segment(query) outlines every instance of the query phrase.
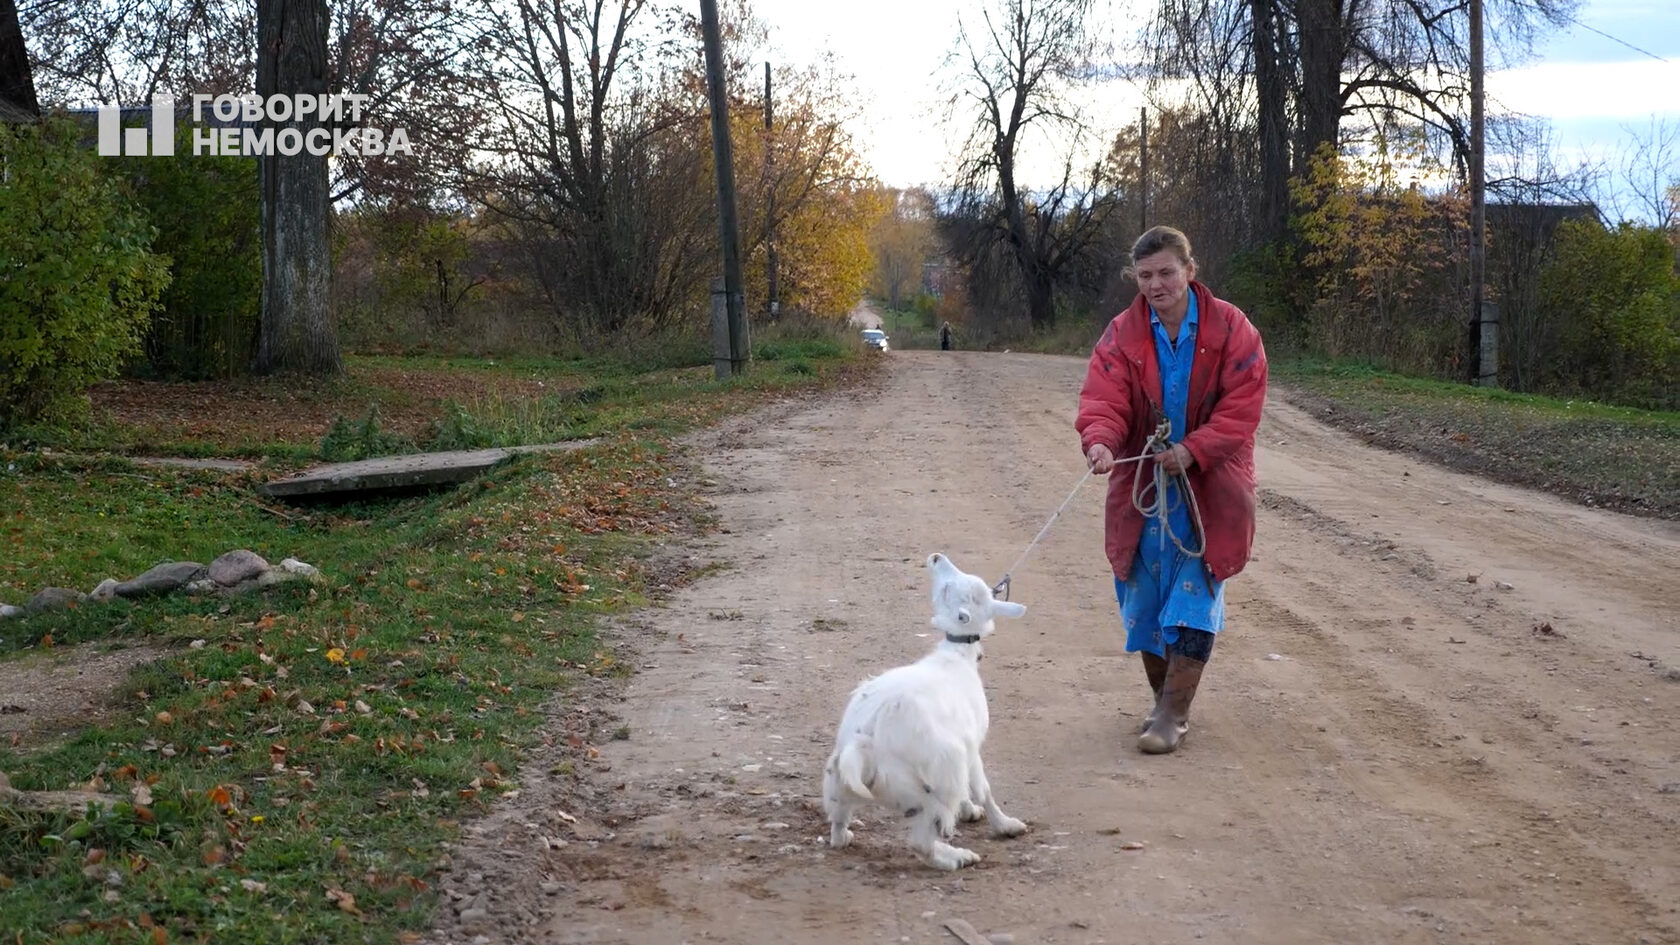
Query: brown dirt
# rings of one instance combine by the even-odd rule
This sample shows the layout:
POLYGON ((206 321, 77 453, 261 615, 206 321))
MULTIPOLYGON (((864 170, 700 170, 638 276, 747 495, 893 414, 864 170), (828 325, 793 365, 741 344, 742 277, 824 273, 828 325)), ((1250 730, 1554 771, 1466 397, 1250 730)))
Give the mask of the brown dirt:
MULTIPOLYGON (((15 750, 37 748, 53 738, 82 727, 113 712, 112 698, 135 667, 166 655, 166 648, 148 645, 85 644, 32 651, 0 663, 0 739, 15 750)), ((0 622, 0 637, 19 628, 0 622)))
POLYGON ((996 842, 972 825, 959 834, 984 860, 954 875, 924 869, 908 851, 899 818, 869 814, 852 849, 829 852, 817 803, 821 767, 847 693, 864 676, 915 658, 931 646, 922 559, 939 549, 967 570, 999 577, 1083 471, 1070 421, 1082 358, 895 351, 879 389, 777 409, 708 437, 704 465, 723 532, 694 546, 695 561, 733 562, 616 628, 639 672, 552 719, 554 750, 532 761, 520 793, 475 827, 444 887, 466 916, 449 911, 431 942, 678 943, 954 942, 942 922, 956 916, 1021 943, 1173 942, 1680 943, 1680 726, 1680 639, 1673 619, 1680 527, 1583 508, 1372 449, 1274 397, 1261 433, 1262 506, 1255 562, 1228 586, 1229 621, 1204 682, 1187 746, 1172 756, 1142 756, 1132 745, 1148 696, 1141 667, 1123 654, 1101 536, 1101 484, 1088 484, 1014 580, 1028 616, 1002 625, 983 662, 993 717, 987 767, 1004 808, 1032 824, 1026 837, 996 842))
POLYGON ((170 382, 123 379, 95 386, 89 393, 95 414, 121 427, 139 431, 141 436, 172 442, 195 440, 231 448, 254 443, 318 441, 339 417, 356 423, 364 419, 371 403, 379 403, 381 429, 413 437, 422 434, 437 417, 446 401, 466 402, 489 396, 536 398, 557 388, 534 379, 495 374, 351 364, 343 381, 326 381, 291 378, 249 378, 202 382, 170 382))

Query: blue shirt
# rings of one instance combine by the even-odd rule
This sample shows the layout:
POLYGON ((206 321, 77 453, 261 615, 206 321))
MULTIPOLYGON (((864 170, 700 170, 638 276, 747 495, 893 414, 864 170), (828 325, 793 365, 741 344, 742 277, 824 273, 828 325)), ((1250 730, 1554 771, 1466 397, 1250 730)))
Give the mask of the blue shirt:
MULTIPOLYGON (((1150 320, 1154 336, 1158 365, 1162 383, 1163 408, 1171 424, 1170 442, 1175 444, 1182 441, 1187 431, 1187 401, 1198 331, 1198 310, 1195 293, 1192 289, 1188 294, 1188 309, 1180 327, 1176 343, 1170 340, 1158 315, 1151 306, 1150 320)), ((1194 533, 1186 498, 1179 494, 1175 479, 1170 479, 1165 499, 1170 510, 1169 522, 1173 535, 1187 547, 1195 548, 1199 539, 1194 533)))
POLYGON ((1154 309, 1150 308, 1150 320, 1154 335, 1158 365, 1162 381, 1163 407, 1172 424, 1171 443, 1180 443, 1186 434, 1188 389, 1196 345, 1198 326, 1198 308, 1194 291, 1189 291, 1187 312, 1180 327, 1176 344, 1169 339, 1165 328, 1154 309))

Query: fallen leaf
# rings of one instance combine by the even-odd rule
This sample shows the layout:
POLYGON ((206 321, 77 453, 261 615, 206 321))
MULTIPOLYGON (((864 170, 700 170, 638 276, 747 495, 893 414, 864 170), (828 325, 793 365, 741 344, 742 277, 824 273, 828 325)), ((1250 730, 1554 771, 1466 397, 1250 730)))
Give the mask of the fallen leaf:
POLYGON ((1134 851, 1144 849, 1145 845, 1142 841, 1129 841, 1121 845, 1121 850, 1134 851))
POLYGON ((333 647, 328 650, 325 655, 327 660, 335 664, 341 664, 345 662, 345 651, 337 647, 333 647))

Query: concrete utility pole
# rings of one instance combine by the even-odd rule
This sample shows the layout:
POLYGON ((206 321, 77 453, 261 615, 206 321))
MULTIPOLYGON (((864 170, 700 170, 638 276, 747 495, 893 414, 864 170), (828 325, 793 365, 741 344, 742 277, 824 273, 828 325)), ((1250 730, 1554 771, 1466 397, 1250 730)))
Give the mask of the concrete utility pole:
POLYGON ((726 373, 719 352, 715 348, 719 333, 714 325, 714 361, 719 377, 744 375, 750 356, 741 273, 736 195, 733 168, 727 92, 725 86, 722 48, 716 0, 700 0, 717 183, 719 216, 724 268, 724 284, 728 350, 728 368, 726 373))
POLYGON ((768 300, 768 313, 770 320, 775 321, 779 315, 779 286, 778 257, 775 240, 776 184, 774 165, 773 112, 771 63, 765 62, 765 170, 767 198, 766 224, 768 300))
POLYGON ((1471 312, 1476 352, 1475 382, 1481 386, 1498 386, 1498 348, 1499 324, 1497 306, 1485 301, 1485 178, 1483 6, 1482 0, 1469 0, 1471 92, 1471 135, 1469 165, 1471 196, 1470 276, 1471 312))

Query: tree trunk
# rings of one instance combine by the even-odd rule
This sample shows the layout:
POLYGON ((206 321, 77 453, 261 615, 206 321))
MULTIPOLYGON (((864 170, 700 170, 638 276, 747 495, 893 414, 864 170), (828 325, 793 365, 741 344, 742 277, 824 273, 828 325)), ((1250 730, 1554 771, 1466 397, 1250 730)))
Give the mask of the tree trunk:
POLYGON ((39 116, 39 108, 32 80, 32 74, 14 0, 0 0, 0 101, 32 116, 39 116))
POLYGON ((1037 266, 1035 271, 1024 273, 1024 281, 1027 294, 1028 309, 1031 325, 1035 330, 1048 329, 1054 327, 1055 315, 1053 304, 1053 280, 1037 266))
MULTIPOLYGON (((263 276, 260 339, 255 369, 257 373, 291 372, 328 375, 342 373, 343 363, 329 309, 330 268, 328 158, 303 148, 290 155, 274 152, 260 157, 263 276)), ((258 0, 258 56, 256 91, 266 102, 272 95, 323 94, 327 92, 327 8, 325 0, 258 0)), ((305 137, 321 123, 315 116, 274 125, 277 139, 282 129, 295 129, 305 137)))
POLYGON ((1342 102, 1342 72, 1347 50, 1342 0, 1297 0, 1301 76, 1300 127, 1295 141, 1294 158, 1297 173, 1304 173, 1308 164, 1326 143, 1333 148, 1338 144, 1342 102))
POLYGON ((1279 19, 1276 0, 1250 0, 1253 29, 1253 46, 1262 168, 1262 210, 1259 236, 1264 243, 1275 243, 1287 234, 1290 208, 1289 195, 1289 161, 1287 104, 1288 90, 1279 58, 1279 19))

